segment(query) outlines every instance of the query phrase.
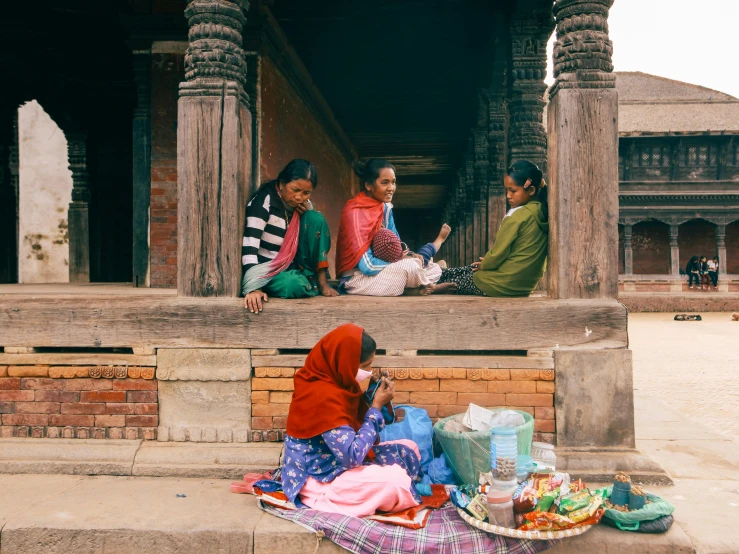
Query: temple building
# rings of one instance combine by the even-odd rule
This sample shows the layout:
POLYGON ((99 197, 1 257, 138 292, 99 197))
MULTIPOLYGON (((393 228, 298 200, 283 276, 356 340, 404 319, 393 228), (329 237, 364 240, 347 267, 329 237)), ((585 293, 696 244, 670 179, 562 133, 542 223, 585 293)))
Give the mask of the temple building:
POLYGON ((679 292, 687 289, 687 280, 680 276, 693 255, 719 258, 719 289, 739 292, 739 99, 711 89, 641 73, 616 72, 616 88, 619 94, 619 226, 620 286, 627 291, 679 292))
MULTIPOLYGON (((295 373, 319 339, 341 323, 354 322, 374 337, 379 347, 374 364, 399 382, 397 401, 424 407, 433 419, 463 413, 470 404, 515 408, 533 415, 535 438, 557 444, 557 468, 602 483, 618 469, 657 482, 670 482, 663 469, 636 450, 631 352, 628 348, 627 309, 619 300, 619 102, 607 21, 613 0, 420 0, 254 0, 52 0, 33 3, 14 2, 3 11, 0 57, 5 76, 0 104, 0 288, 0 439, 4 458, 25 465, 21 443, 34 440, 47 461, 57 459, 53 438, 138 441, 132 462, 116 467, 117 474, 172 475, 186 464, 205 475, 232 476, 276 466, 283 440, 295 373), (397 167, 396 217, 401 234, 410 245, 433 240, 443 220, 455 227, 440 254, 452 266, 470 263, 491 246, 507 209, 502 176, 512 160, 529 159, 548 175, 550 232, 546 290, 527 298, 431 297, 271 299, 263 313, 249 313, 240 297, 242 242, 246 201, 258 185, 274 177, 294 157, 313 161, 320 182, 311 200, 328 220, 335 243, 341 209, 360 190, 350 164, 357 157, 385 157, 397 167), (26 137, 42 137, 68 163, 41 168, 26 137), (546 88, 547 42, 556 28, 552 87, 546 88), (55 265, 68 282, 54 285, 31 282, 55 265), (24 172, 56 171, 59 187, 24 172)), ((695 218, 710 222, 729 243, 736 216, 686 200, 698 187, 732 189, 726 138, 655 123, 653 132, 629 126, 636 159, 643 160, 639 141, 660 141, 656 167, 633 164, 634 155, 623 157, 621 191, 624 267, 641 276, 671 268, 643 263, 642 244, 675 223, 676 251, 695 218)), ((682 265, 683 252, 669 257, 682 265)))

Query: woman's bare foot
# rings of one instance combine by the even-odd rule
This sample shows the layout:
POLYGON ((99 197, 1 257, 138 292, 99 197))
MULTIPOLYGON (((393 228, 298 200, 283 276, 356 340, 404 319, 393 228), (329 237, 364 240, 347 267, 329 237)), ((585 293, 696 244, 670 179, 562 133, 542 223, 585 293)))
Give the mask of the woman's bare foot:
POLYGON ((453 282, 448 282, 440 284, 430 284, 420 288, 420 295, 443 294, 449 294, 455 292, 457 289, 457 284, 453 282))
POLYGON ((439 234, 436 239, 433 243, 436 248, 437 253, 441 246, 445 241, 451 232, 451 228, 447 223, 443 224, 439 234))

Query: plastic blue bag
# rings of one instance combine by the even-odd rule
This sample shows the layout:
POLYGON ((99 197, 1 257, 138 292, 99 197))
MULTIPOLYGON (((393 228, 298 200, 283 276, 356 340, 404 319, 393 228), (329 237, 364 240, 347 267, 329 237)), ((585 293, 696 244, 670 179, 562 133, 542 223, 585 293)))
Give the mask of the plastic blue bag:
POLYGON ((405 414, 404 420, 387 426, 380 434, 381 442, 405 439, 414 441, 418 446, 421 457, 420 463, 423 471, 427 472, 428 467, 433 458, 433 448, 432 444, 433 430, 433 425, 425 409, 415 407, 407 405, 395 406, 395 410, 403 410, 405 414))
POLYGON ((439 457, 433 459, 430 463, 427 472, 432 483, 437 484, 456 484, 456 480, 453 473, 447 461, 445 454, 442 453, 439 457))

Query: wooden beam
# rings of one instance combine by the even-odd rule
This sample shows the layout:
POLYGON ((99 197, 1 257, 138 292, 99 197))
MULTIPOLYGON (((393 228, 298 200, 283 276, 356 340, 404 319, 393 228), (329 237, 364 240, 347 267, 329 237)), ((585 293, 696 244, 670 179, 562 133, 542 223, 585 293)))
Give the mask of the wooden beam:
POLYGON ((0 335, 6 343, 19 346, 96 347, 127 347, 144 344, 157 347, 204 347, 310 349, 327 332, 344 323, 353 322, 366 328, 381 349, 455 350, 512 350, 551 349, 557 347, 623 348, 627 346, 627 310, 614 299, 579 300, 555 300, 547 298, 502 299, 448 296, 383 298, 352 297, 270 300, 262 314, 252 314, 245 310, 241 299, 177 297, 153 294, 117 296, 81 295, 37 296, 11 294, 0 297, 0 335))
POLYGON ((152 367, 157 366, 156 356, 147 356, 127 354, 103 353, 53 353, 16 354, 0 353, 0 365, 44 365, 67 366, 96 365, 120 365, 152 367))
MULTIPOLYGON (((421 356, 376 356, 373 363, 373 367, 391 368, 431 368, 446 367, 469 368, 507 369, 554 369, 553 357, 500 356, 486 356, 464 355, 455 356, 443 355, 423 355, 421 356)), ((279 355, 277 356, 261 356, 252 358, 254 367, 303 367, 306 355, 279 355)))

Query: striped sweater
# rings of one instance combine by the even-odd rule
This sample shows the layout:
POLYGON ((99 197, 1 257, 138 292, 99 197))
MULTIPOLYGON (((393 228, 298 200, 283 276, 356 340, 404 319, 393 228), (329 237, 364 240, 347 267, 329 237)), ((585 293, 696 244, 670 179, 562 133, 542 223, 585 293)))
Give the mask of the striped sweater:
POLYGON ((286 232, 287 224, 292 214, 287 212, 282 201, 277 193, 275 184, 260 189, 247 205, 245 226, 242 247, 242 269, 243 273, 255 265, 264 263, 275 258, 283 242, 286 232))

